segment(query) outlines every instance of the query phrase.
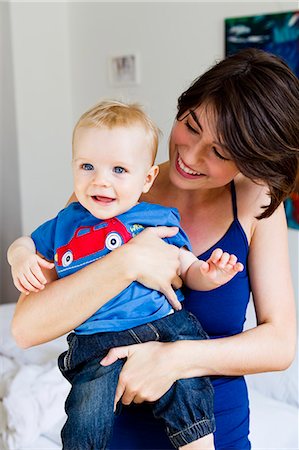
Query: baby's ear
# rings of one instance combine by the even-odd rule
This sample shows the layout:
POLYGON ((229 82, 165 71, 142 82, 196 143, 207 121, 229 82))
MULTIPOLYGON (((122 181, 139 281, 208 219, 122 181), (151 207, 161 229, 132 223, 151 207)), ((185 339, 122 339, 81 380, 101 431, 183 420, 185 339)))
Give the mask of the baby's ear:
POLYGON ((157 165, 153 165, 149 170, 146 176, 144 185, 143 189, 143 193, 147 193, 150 189, 153 183, 159 172, 159 168, 157 165))

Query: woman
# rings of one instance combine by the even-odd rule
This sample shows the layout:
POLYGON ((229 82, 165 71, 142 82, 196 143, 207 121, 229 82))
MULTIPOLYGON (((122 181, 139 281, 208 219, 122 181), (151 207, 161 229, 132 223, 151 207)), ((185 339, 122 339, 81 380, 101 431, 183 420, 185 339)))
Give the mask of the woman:
MULTIPOLYGON (((170 159, 160 167, 160 174, 153 188, 144 200, 178 208, 182 218, 182 224, 191 241, 194 253, 205 259, 216 246, 236 255, 246 269, 226 285, 211 292, 186 291, 185 306, 197 316, 212 339, 205 341, 182 341, 174 343, 151 342, 112 350, 102 363, 107 365, 119 357, 128 357, 120 377, 116 400, 121 398, 124 405, 154 400, 164 394, 176 379, 210 375, 215 389, 216 449, 249 449, 249 412, 247 392, 243 374, 286 369, 293 360, 295 348, 295 312, 287 249, 287 230, 282 201, 293 189, 298 168, 299 102, 299 82, 282 60, 258 50, 248 49, 219 63, 194 82, 179 99, 178 112, 170 137, 170 159), (251 289, 257 316, 257 328, 241 333, 251 289)), ((71 330, 84 321, 103 304, 135 280, 165 293, 171 302, 176 303, 173 288, 180 285, 178 274, 178 250, 158 239, 172 232, 164 228, 146 230, 128 243, 74 275, 52 283, 42 292, 20 297, 13 322, 13 332, 19 345, 26 347, 50 340, 71 330)), ((149 417, 144 403, 141 410, 131 406, 116 422, 115 435, 112 449, 170 448, 156 422, 149 417)), ((49 280, 55 280, 55 274, 49 272, 49 280)))

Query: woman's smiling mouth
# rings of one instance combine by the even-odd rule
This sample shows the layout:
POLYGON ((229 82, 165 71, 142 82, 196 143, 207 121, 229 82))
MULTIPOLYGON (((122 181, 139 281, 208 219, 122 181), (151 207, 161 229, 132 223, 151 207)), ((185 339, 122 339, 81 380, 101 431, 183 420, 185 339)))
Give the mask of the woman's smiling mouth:
POLYGON ((193 179, 197 177, 201 176, 204 174, 195 171, 185 165, 181 158, 179 154, 178 155, 176 162, 176 168, 179 173, 184 177, 193 179))

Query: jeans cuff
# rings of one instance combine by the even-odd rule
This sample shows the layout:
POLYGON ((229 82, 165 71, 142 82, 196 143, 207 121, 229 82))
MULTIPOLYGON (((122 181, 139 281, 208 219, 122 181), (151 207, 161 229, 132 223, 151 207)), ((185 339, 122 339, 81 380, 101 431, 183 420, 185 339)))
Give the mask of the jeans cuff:
POLYGON ((215 432, 216 428, 215 423, 215 419, 213 418, 211 419, 203 419, 195 423, 180 431, 168 435, 169 438, 173 446, 176 448, 183 446, 203 437, 207 435, 215 432))

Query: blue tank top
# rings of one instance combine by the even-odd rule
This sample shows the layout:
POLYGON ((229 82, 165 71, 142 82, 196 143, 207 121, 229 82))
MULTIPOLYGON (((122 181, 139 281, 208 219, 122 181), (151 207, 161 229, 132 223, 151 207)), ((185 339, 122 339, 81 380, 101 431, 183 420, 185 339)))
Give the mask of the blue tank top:
MULTIPOLYGON (((230 336, 242 332, 245 316, 250 294, 250 286, 247 263, 249 247, 246 235, 238 219, 236 195, 234 182, 231 182, 231 191, 233 220, 230 226, 222 238, 208 250, 199 256, 200 259, 206 260, 214 249, 219 247, 226 251, 236 254, 239 261, 244 264, 244 271, 239 273, 227 284, 212 291, 194 291, 185 287, 185 307, 196 315, 211 338, 230 336)), ((249 450, 251 446, 248 438, 249 430, 249 409, 247 389, 244 377, 211 377, 215 392, 214 399, 214 411, 216 422, 216 431, 214 437, 216 450, 249 450)), ((151 412, 146 404, 125 407, 122 413, 115 421, 113 440, 109 448, 116 450, 174 449, 167 438, 162 424, 153 418, 151 412)))
POLYGON ((248 304, 250 292, 250 287, 247 264, 248 251, 249 249, 247 237, 238 219, 237 210, 236 192, 234 182, 231 185, 233 220, 229 228, 222 238, 208 250, 199 256, 200 259, 205 260, 209 258, 213 250, 219 247, 223 250, 236 255, 239 261, 243 263, 244 267, 243 272, 239 273, 228 283, 218 288, 211 291, 194 291, 187 288, 184 289, 185 299, 185 307, 195 315, 197 316, 204 329, 211 338, 230 336, 241 332, 245 321, 246 309, 248 304))

